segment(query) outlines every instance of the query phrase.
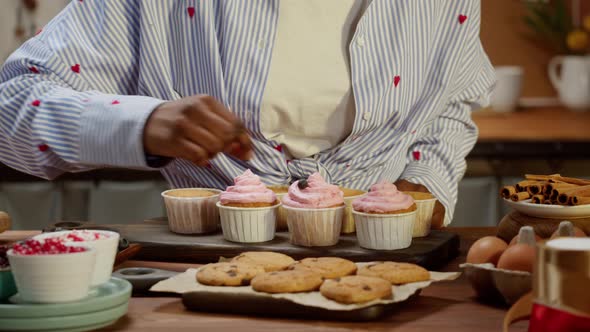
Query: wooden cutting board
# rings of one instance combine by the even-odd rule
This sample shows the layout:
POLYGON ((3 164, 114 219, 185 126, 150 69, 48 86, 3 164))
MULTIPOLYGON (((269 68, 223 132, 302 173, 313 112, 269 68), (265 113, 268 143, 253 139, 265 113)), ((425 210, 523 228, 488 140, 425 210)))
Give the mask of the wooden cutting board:
POLYGON ((329 256, 336 256, 345 258, 355 261, 370 261, 387 260, 416 263, 430 269, 435 269, 443 266, 459 254, 459 236, 453 233, 442 231, 433 231, 429 237, 413 239, 412 244, 409 248, 391 251, 382 251, 370 250, 359 247, 354 234, 342 235, 338 244, 330 247, 314 247, 310 248, 295 246, 289 243, 289 234, 285 232, 278 232, 273 240, 268 242, 251 244, 235 243, 224 240, 221 232, 208 235, 183 235, 170 232, 164 220, 149 220, 140 224, 118 225, 102 225, 118 231, 131 242, 141 244, 142 248, 134 259, 157 261, 201 263, 216 262, 221 257, 232 257, 244 251, 272 251, 284 253, 296 259, 308 257, 329 256))

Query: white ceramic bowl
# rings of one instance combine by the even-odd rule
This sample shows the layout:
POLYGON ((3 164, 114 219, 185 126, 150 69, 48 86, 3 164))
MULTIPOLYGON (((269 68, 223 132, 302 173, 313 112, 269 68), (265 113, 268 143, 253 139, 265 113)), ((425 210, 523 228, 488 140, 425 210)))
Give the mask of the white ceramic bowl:
POLYGON ((216 206, 215 206, 219 199, 220 190, 205 188, 183 188, 181 189, 173 189, 162 192, 162 196, 165 202, 167 212, 169 229, 173 232, 183 234, 201 234, 215 232, 219 226, 219 212, 216 206), (191 196, 191 193, 199 194, 203 192, 210 192, 215 194, 207 196, 198 196, 200 195, 191 196), (174 194, 186 194, 186 196, 177 196, 174 194))
MULTIPOLYGON (((86 230, 89 232, 96 232, 107 236, 107 238, 97 240, 78 242, 65 242, 66 245, 81 246, 89 247, 96 250, 96 257, 91 284, 93 286, 98 286, 108 281, 111 277, 113 267, 117 252, 120 237, 118 233, 110 231, 98 230, 86 230)), ((59 232, 45 233, 34 237, 34 239, 39 240, 63 236, 76 231, 61 231, 59 232)))
POLYGON ((407 248, 411 245, 413 229, 416 216, 416 211, 399 214, 376 214, 364 213, 353 210, 353 214, 355 219, 357 234, 357 238, 360 246, 364 248, 378 250, 394 250, 407 248))
POLYGON ((24 301, 32 303, 60 303, 80 300, 88 296, 97 251, 88 247, 89 250, 77 253, 37 255, 16 255, 11 248, 7 254, 19 294, 24 301))
POLYGON ((284 207, 287 212, 287 219, 290 235, 290 242, 293 244, 307 247, 322 246, 331 246, 336 244, 339 240, 345 208, 344 205, 338 207, 313 209, 295 208, 284 205, 284 207))
POLYGON ((220 214, 223 236, 226 240, 234 242, 247 243, 265 242, 273 239, 275 235, 277 210, 281 204, 280 203, 273 206, 252 208, 224 206, 219 201, 217 204, 220 214))

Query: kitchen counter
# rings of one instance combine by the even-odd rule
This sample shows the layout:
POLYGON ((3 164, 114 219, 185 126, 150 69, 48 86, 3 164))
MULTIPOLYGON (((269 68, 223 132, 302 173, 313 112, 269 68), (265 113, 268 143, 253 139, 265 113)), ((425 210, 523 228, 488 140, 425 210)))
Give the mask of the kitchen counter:
MULTIPOLYGON (((282 318, 265 318, 191 312, 184 309, 180 299, 173 297, 133 297, 130 302, 128 314, 112 326, 98 331, 172 331, 177 332, 201 330, 206 331, 248 332, 253 331, 331 331, 335 332, 354 331, 399 331, 410 332, 414 331, 461 332, 465 331, 494 332, 501 331, 506 308, 496 307, 475 302, 474 293, 466 279, 463 275, 457 281, 436 283, 424 290, 419 297, 406 303, 402 308, 380 321, 363 323, 293 320, 282 318)), ((495 228, 451 228, 447 230, 461 235, 461 255, 445 267, 443 271, 459 271, 458 265, 465 260, 466 251, 475 240, 483 236, 495 234, 495 228)), ((192 265, 183 264, 129 261, 119 267, 142 266, 149 266, 183 271, 192 265)), ((37 232, 9 231, 0 235, 0 242, 11 241, 32 235, 37 232)), ((527 322, 521 322, 514 325, 509 331, 527 331, 527 322)))

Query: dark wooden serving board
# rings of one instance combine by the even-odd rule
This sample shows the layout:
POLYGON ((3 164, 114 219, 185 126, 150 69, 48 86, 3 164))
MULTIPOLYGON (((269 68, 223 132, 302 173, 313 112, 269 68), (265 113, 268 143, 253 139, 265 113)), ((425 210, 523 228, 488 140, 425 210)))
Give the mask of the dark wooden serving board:
POLYGON ((141 244, 142 248, 135 258, 154 261, 205 263, 218 261, 220 257, 232 257, 244 251, 272 251, 284 253, 296 259, 308 257, 329 256, 336 256, 349 259, 353 261, 369 261, 388 260, 415 263, 431 269, 435 269, 444 265, 454 258, 459 254, 459 236, 453 233, 442 231, 434 231, 427 237, 413 239, 412 244, 409 248, 391 251, 384 251, 370 250, 359 247, 354 234, 342 235, 337 245, 328 247, 314 247, 310 248, 295 246, 289 243, 289 234, 285 232, 278 232, 272 241, 261 243, 249 244, 229 242, 223 239, 221 232, 207 235, 181 235, 170 232, 165 220, 149 220, 139 224, 117 225, 102 225, 118 231, 130 242, 141 244))

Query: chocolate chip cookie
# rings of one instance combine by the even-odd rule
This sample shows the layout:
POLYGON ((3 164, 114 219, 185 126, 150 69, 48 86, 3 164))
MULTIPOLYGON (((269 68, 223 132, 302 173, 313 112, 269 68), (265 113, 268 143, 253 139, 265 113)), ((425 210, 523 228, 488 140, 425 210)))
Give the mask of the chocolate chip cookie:
POLYGON ((348 260, 336 257, 321 257, 317 258, 306 258, 290 266, 289 269, 294 270, 306 270, 318 273, 325 279, 329 279, 341 277, 348 275, 353 275, 357 270, 356 264, 348 260))
POLYGON ((391 283, 383 279, 374 277, 360 276, 347 276, 340 278, 326 280, 320 288, 320 291, 323 296, 337 302, 346 304, 363 303, 378 299, 389 299, 393 296, 391 283))
POLYGON ((257 275, 265 272, 263 267, 246 263, 234 262, 224 262, 222 263, 207 264, 198 271, 196 277, 198 282, 205 285, 214 286, 245 286, 249 285, 251 280, 257 275))
POLYGON ((387 280, 392 284, 403 284, 422 281, 426 281, 430 279, 430 273, 425 269, 417 265, 408 263, 386 262, 378 262, 359 268, 357 275, 376 277, 387 280))
POLYGON ((266 272, 280 271, 286 269, 295 262, 292 258, 286 255, 280 253, 260 251, 261 252, 246 252, 242 253, 231 260, 233 262, 239 262, 262 266, 266 272))
POLYGON ((319 288, 323 281, 322 277, 318 274, 311 271, 301 270, 288 270, 286 271, 280 271, 270 272, 258 275, 253 279, 251 284, 253 289, 260 292, 273 293, 294 293, 315 291, 319 288))

